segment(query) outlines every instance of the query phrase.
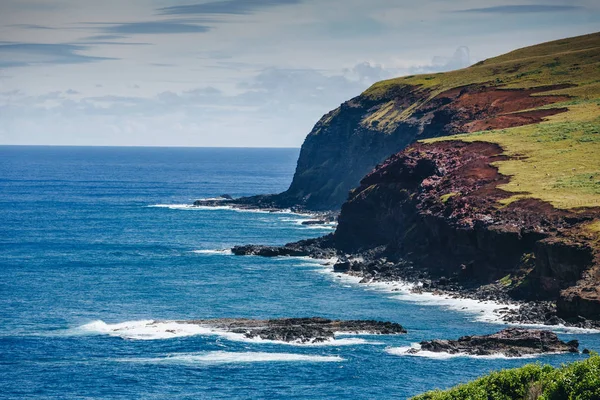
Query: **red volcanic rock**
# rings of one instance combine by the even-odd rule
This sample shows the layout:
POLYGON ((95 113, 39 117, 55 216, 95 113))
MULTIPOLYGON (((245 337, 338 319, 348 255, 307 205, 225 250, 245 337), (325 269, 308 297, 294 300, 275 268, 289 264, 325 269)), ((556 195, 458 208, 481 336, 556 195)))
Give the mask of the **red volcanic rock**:
POLYGON ((508 181, 491 163, 505 158, 499 145, 481 142, 444 141, 428 144, 418 143, 386 160, 362 180, 342 208, 335 237, 336 246, 349 253, 384 245, 401 258, 407 259, 438 276, 456 276, 459 281, 467 280, 487 284, 509 275, 519 277, 510 289, 513 297, 530 300, 558 300, 558 313, 563 318, 576 320, 579 316, 600 320, 600 297, 597 292, 582 289, 598 286, 600 274, 591 273, 598 264, 598 255, 590 242, 576 234, 582 225, 598 214, 598 209, 572 211, 555 209, 550 204, 533 199, 515 201, 504 207, 498 207, 498 201, 511 195, 497 187, 508 181))

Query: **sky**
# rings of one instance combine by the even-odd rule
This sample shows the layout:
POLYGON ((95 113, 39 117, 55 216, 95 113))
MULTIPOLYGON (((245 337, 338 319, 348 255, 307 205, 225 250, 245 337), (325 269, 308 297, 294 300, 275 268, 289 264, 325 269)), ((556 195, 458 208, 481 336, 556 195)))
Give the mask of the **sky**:
POLYGON ((600 31, 600 3, 596 0, 409 0, 127 0, 0 0, 0 144, 45 145, 280 147, 299 147, 319 118, 379 80, 410 74, 458 69, 517 48, 546 41, 600 31))

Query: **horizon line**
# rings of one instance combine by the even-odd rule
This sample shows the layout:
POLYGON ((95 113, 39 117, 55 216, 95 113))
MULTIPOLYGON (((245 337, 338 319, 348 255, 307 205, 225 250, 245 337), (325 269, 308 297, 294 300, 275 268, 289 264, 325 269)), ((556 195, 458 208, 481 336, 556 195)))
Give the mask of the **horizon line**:
POLYGON ((182 148, 196 149, 200 148, 215 149, 299 149, 302 147, 293 147, 273 146, 269 147, 253 146, 194 146, 162 145, 82 145, 60 144, 0 144, 0 147, 52 147, 56 148, 60 147, 83 148, 177 148, 184 149, 182 148))

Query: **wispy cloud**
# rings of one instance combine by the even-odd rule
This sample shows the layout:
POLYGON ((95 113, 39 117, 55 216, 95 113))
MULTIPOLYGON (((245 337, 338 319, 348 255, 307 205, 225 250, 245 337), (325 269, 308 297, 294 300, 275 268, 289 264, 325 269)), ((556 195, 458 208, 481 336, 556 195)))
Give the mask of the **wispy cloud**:
POLYGON ((481 8, 474 8, 454 11, 460 13, 477 13, 500 14, 513 14, 536 13, 558 12, 573 11, 583 8, 579 6, 563 5, 503 5, 501 6, 497 6, 481 8))
POLYGON ((114 35, 105 34, 101 35, 96 35, 83 38, 83 40, 91 40, 89 41, 98 40, 116 40, 126 38, 126 36, 122 35, 114 35))
POLYGON ((194 24, 186 22, 170 21, 151 21, 149 22, 137 22, 117 24, 103 28, 103 32, 111 34, 122 35, 147 34, 171 34, 194 33, 203 33, 207 32, 211 29, 210 26, 194 24))
POLYGON ((262 9, 278 6, 300 4, 304 0, 227 0, 223 1, 213 1, 207 3, 188 5, 165 7, 158 10, 161 14, 170 15, 210 14, 226 14, 241 15, 254 13, 262 9))
POLYGON ((96 62, 106 60, 113 60, 116 58, 97 57, 79 54, 84 51, 89 50, 89 46, 69 44, 52 44, 30 43, 12 43, 0 45, 0 68, 6 68, 45 64, 76 64, 96 62))
POLYGON ((40 30, 54 30, 58 28, 35 24, 15 24, 9 26, 23 29, 40 30))

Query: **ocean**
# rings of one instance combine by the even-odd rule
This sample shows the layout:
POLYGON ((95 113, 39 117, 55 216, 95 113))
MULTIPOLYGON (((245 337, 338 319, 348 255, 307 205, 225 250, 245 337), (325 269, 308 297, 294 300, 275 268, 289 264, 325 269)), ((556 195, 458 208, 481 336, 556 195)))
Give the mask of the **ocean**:
MULTIPOLYGON (((363 285, 349 278, 333 274, 331 266, 301 258, 270 259, 232 256, 228 249, 237 244, 280 244, 330 233, 333 228, 300 224, 307 217, 288 213, 245 212, 228 209, 193 209, 188 206, 196 199, 228 195, 237 196, 284 191, 292 180, 299 149, 24 147, 1 146, 0 159, 0 398, 107 399, 402 399, 435 388, 446 388, 497 369, 515 367, 535 361, 556 365, 586 357, 581 355, 548 355, 530 359, 404 356, 401 350, 420 340, 497 332, 504 327, 490 320, 491 305, 412 294, 384 287, 363 285), (377 319, 401 323, 410 333, 400 336, 348 335, 320 345, 300 345, 245 339, 239 336, 204 330, 176 321, 228 317, 261 318, 312 316, 342 319, 377 319), (153 319, 168 322, 148 326, 153 319)), ((600 349, 600 334, 574 330, 559 332, 563 340, 579 339, 583 348, 600 349)))

